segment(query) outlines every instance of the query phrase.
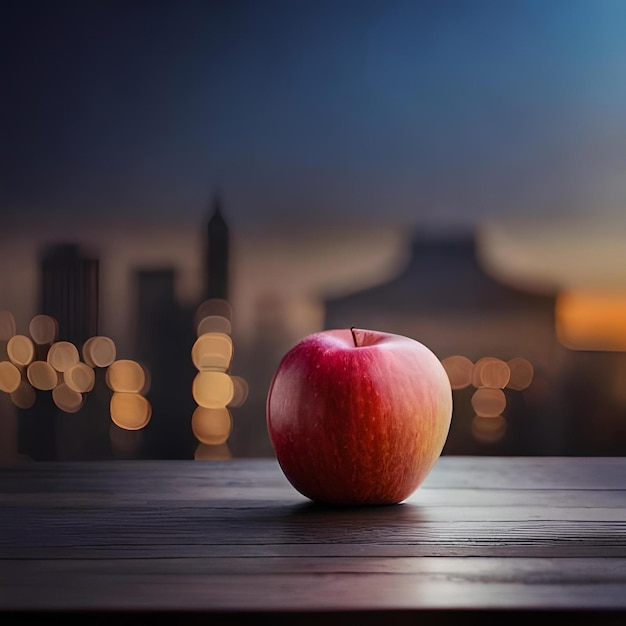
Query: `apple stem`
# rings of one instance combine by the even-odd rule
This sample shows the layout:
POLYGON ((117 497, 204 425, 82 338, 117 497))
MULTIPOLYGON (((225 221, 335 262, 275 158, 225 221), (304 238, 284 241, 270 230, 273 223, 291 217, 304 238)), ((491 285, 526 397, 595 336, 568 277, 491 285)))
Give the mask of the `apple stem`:
POLYGON ((357 339, 354 330, 355 332, 355 328, 353 327, 350 328, 355 347, 358 347, 357 339))

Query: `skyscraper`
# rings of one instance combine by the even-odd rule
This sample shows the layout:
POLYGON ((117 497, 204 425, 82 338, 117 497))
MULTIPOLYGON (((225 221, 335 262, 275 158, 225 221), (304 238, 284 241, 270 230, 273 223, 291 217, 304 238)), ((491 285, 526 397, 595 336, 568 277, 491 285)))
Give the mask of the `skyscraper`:
POLYGON ((80 347, 88 338, 97 334, 98 328, 99 286, 99 259, 84 257, 77 244, 56 244, 45 249, 41 262, 41 312, 55 318, 59 325, 59 339, 69 341, 80 347))
POLYGON ((221 202, 218 194, 216 194, 213 203, 213 211, 208 223, 207 275, 207 298, 217 298, 228 300, 229 292, 229 231, 221 210, 221 202))

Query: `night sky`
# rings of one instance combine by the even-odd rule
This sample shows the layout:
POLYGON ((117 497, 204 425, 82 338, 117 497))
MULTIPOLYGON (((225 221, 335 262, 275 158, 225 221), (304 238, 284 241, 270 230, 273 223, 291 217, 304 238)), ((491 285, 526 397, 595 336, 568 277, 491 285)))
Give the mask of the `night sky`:
POLYGON ((215 188, 225 197, 231 221, 239 225, 359 222, 397 224, 472 225, 488 217, 515 216, 622 215, 626 193, 626 0, 448 0, 132 1, 4 1, 0 10, 1 73, 0 208, 5 221, 34 213, 64 216, 80 214, 141 215, 157 219, 194 219, 205 210, 215 188))

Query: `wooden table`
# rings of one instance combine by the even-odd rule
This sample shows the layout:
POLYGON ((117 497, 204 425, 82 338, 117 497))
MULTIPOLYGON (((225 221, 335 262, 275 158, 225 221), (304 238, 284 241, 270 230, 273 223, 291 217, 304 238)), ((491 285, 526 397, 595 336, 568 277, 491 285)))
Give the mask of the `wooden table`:
POLYGON ((0 470, 0 611, 44 622, 52 610, 87 623, 97 621, 138 623, 137 612, 168 614, 178 623, 255 622, 306 624, 313 623, 457 624, 526 622, 541 613, 569 624, 626 624, 626 458, 467 457, 442 456, 426 481, 410 499, 399 505, 375 508, 333 509, 312 504, 290 487, 274 459, 241 459, 218 461, 121 461, 76 463, 30 463, 0 470))

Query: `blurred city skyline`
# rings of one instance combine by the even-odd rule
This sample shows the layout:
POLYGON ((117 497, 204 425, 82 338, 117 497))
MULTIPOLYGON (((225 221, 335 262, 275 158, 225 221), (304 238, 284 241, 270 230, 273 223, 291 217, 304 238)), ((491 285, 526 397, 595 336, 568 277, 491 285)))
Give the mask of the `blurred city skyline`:
MULTIPOLYGON (((626 115, 626 3, 615 0, 459 0, 219 1, 150 2, 9 0, 0 7, 1 84, 0 167, 0 308, 12 311, 22 331, 39 309, 40 254, 49 245, 75 244, 99 261, 99 332, 114 339, 121 355, 133 359, 142 320, 137 318, 137 275, 186 315, 200 302, 205 285, 205 226, 216 194, 222 199, 224 216, 230 229, 229 296, 232 305, 235 353, 262 365, 245 411, 254 416, 257 436, 264 437, 262 408, 267 379, 281 354, 304 335, 325 327, 328 301, 340 301, 345 320, 358 311, 349 307, 371 289, 421 288, 426 275, 447 277, 440 290, 452 289, 468 263, 446 269, 449 258, 430 256, 423 274, 397 283, 410 262, 415 237, 447 244, 457 237, 475 243, 481 285, 489 276, 506 289, 547 297, 550 313, 523 328, 546 347, 563 352, 556 339, 572 340, 575 368, 550 389, 558 396, 563 380, 580 380, 595 388, 579 404, 591 413, 582 421, 592 429, 596 398, 604 398, 602 443, 624 430, 618 420, 626 401, 620 393, 626 335, 620 315, 626 308, 626 115)), ((373 312, 371 318, 391 327, 399 298, 373 312)), ((558 398, 542 409, 562 419, 569 408, 558 398)), ((513 337, 524 308, 505 320, 513 337)), ((423 338, 409 314, 406 328, 423 338)))
MULTIPOLYGON (((247 271, 233 272, 230 242, 235 240, 218 202, 202 223, 193 230, 162 231, 146 221, 140 234, 127 231, 127 222, 121 221, 107 233, 98 232, 74 244, 37 239, 27 230, 0 249, 0 266, 5 267, 1 295, 0 352, 4 351, 1 387, 16 405, 4 397, 0 420, 8 448, 15 437, 6 435, 18 426, 24 453, 35 458, 107 458, 112 454, 154 458, 189 458, 193 453, 194 399, 198 398, 194 365, 207 380, 215 377, 210 367, 203 375, 195 344, 208 341, 209 353, 223 361, 223 352, 216 353, 198 322, 214 304, 204 297, 229 294, 227 319, 218 320, 219 329, 226 323, 234 369, 227 372, 246 387, 244 405, 237 404, 233 418, 223 406, 218 437, 230 436, 229 446, 200 444, 195 454, 210 458, 236 456, 272 455, 265 424, 265 403, 270 380, 285 352, 306 334, 329 328, 354 326, 398 333, 421 341, 435 352, 449 372, 455 395, 453 423, 444 454, 621 454, 626 433, 624 383, 626 347, 623 297, 608 301, 580 292, 528 290, 495 279, 483 268, 475 235, 426 235, 418 231, 402 242, 386 241, 395 257, 380 255, 380 238, 360 240, 361 249, 347 248, 341 238, 330 242, 330 256, 320 258, 310 249, 274 250, 275 274, 264 276, 269 266, 248 253, 247 271), (53 394, 71 383, 63 370, 57 382, 50 356, 70 338, 73 343, 70 367, 79 366, 88 374, 96 358, 89 353, 93 332, 114 348, 119 362, 131 365, 133 405, 114 405, 119 387, 110 384, 109 371, 119 363, 110 363, 96 390, 61 400, 53 394), (29 335, 36 339, 39 313, 57 315, 58 342, 31 351, 29 335), (18 382, 36 403, 17 419, 15 413, 23 401, 10 391, 18 382), (145 380, 140 370, 145 367, 146 397, 136 397, 145 380), (138 432, 124 425, 150 421, 138 432), (36 402, 31 385, 41 389, 36 402), (77 364, 80 352, 85 353, 84 363, 77 364)), ((226 378, 220 373, 205 392, 227 398, 226 378)), ((122 396, 128 398, 129 383, 122 382, 122 396)), ((217 434, 205 431, 212 442, 217 434)))

